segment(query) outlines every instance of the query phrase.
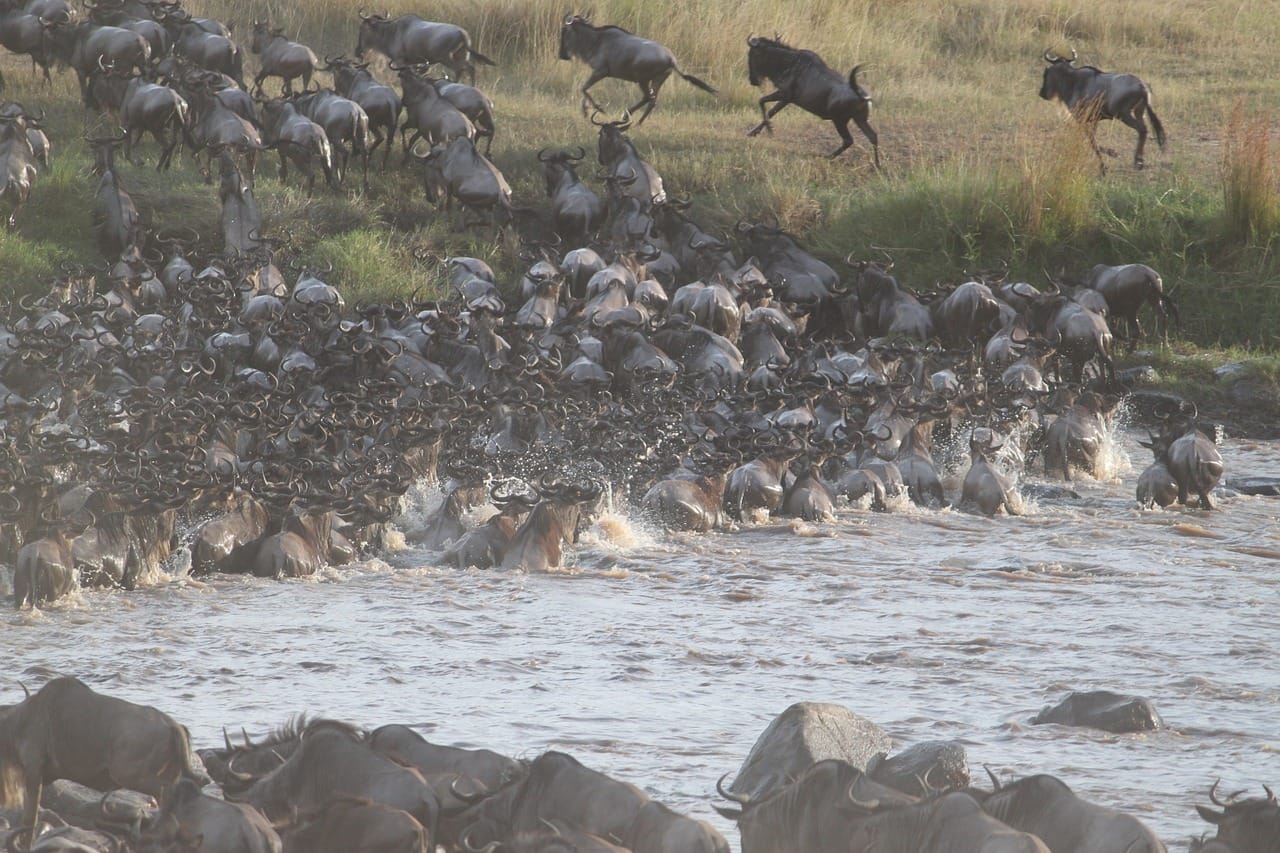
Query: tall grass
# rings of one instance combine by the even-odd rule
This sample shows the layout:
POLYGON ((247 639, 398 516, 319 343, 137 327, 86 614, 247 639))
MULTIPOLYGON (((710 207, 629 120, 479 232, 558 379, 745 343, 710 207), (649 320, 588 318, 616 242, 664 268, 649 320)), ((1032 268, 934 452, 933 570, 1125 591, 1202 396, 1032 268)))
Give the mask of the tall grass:
POLYGON ((1247 113, 1243 102, 1237 102, 1227 126, 1222 155, 1222 174, 1224 221, 1229 237, 1257 245, 1269 246, 1280 232, 1280 165, 1274 140, 1275 122, 1270 117, 1247 113))

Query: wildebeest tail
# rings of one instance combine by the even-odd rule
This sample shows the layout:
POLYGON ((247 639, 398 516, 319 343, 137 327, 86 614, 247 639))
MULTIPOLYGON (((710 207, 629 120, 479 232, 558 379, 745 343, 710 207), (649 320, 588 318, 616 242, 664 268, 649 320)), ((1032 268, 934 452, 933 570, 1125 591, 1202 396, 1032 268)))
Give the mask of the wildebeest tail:
POLYGON ((863 66, 861 65, 855 65, 851 70, 848 76, 848 82, 852 90, 858 95, 868 101, 872 101, 871 95, 857 83, 856 77, 858 72, 863 66))
POLYGON ((468 48, 471 59, 485 65, 496 67, 497 63, 488 57, 472 48, 468 48))
POLYGON ((1156 296, 1161 309, 1167 311, 1173 318, 1175 324, 1180 324, 1180 315, 1177 307, 1173 300, 1167 294, 1161 293, 1156 296))
POLYGON ((1166 141, 1166 135, 1162 124, 1151 105, 1149 97, 1146 110, 1152 124, 1157 143, 1161 149, 1164 149, 1166 141))
POLYGON ((709 93, 714 94, 718 93, 716 89, 694 75, 687 74, 677 67, 673 68, 683 79, 697 87, 709 93))

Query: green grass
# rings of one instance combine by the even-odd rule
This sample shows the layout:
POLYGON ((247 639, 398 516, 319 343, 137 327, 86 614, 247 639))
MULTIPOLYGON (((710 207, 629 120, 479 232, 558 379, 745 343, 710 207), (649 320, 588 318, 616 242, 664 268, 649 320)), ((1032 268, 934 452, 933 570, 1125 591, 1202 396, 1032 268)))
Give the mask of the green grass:
MULTIPOLYGON (((1199 345, 1273 351, 1280 347, 1280 261, 1273 250, 1280 232, 1280 147, 1271 140, 1280 106, 1280 80, 1256 70, 1271 67, 1280 21, 1265 5, 1213 1, 1176 5, 1140 0, 1118 6, 1105 0, 971 0, 886 4, 863 0, 712 0, 683 4, 662 0, 600 0, 592 5, 596 20, 618 23, 667 43, 685 68, 721 89, 715 99, 676 79, 666 84, 658 111, 632 136, 677 196, 693 198, 695 216, 713 228, 729 230, 740 217, 773 217, 830 260, 892 252, 904 283, 923 289, 1006 258, 1016 276, 1040 284, 1045 271, 1079 276, 1095 263, 1144 262, 1158 269, 1184 313, 1178 339, 1199 345), (792 107, 777 117, 775 136, 747 139, 761 93, 745 79, 745 38, 753 30, 817 50, 842 73, 856 62, 867 63, 859 78, 874 92, 885 169, 874 171, 863 139, 835 162, 823 158, 837 144, 833 129, 792 107), (1073 45, 1083 62, 1138 73, 1148 82, 1172 142, 1166 152, 1148 145, 1146 171, 1131 168, 1134 133, 1115 121, 1102 124, 1098 141, 1119 151, 1102 176, 1078 126, 1037 96, 1044 49, 1066 52, 1073 45)), ((440 268, 428 255, 470 254, 489 260, 509 284, 518 276, 514 236, 495 240, 493 230, 463 230, 424 201, 417 171, 400 167, 397 152, 391 172, 374 175, 371 192, 318 190, 314 200, 276 180, 273 154, 261 166, 256 193, 271 234, 288 235, 297 246, 292 266, 334 264, 333 279, 352 301, 438 292, 440 268)), ((493 159, 508 177, 518 205, 537 206, 546 198, 535 153, 542 146, 594 146, 595 134, 578 110, 577 87, 586 76, 585 66, 556 59, 558 29, 567 7, 549 0, 444 0, 431 6, 430 17, 462 24, 499 68, 480 68, 479 84, 496 100, 499 124, 493 159)), ((39 180, 15 235, 0 234, 1 288, 38 290, 61 259, 100 263, 88 225, 93 179, 80 135, 100 120, 80 111, 70 74, 60 75, 51 91, 35 83, 26 61, 7 56, 1 62, 11 97, 48 111, 57 167, 39 180)), ((231 21, 242 38, 254 19, 269 17, 324 55, 353 49, 359 1, 210 0, 189 7, 231 21)), ((186 157, 168 175, 126 166, 124 179, 148 222, 183 222, 217 238, 217 187, 203 183, 186 157)), ((633 86, 608 80, 592 91, 615 111, 636 98, 633 86)), ((423 11, 403 0, 377 11, 423 11)), ((582 173, 593 182, 590 157, 582 173)))

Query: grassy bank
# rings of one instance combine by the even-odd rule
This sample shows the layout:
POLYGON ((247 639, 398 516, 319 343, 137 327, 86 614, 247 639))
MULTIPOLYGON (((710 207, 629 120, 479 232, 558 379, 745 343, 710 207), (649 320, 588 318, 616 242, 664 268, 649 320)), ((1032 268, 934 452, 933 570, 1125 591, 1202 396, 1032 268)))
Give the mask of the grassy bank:
MULTIPOLYGON (((690 4, 603 0, 592 5, 596 20, 619 23, 669 44, 686 69, 721 89, 714 99, 675 79, 666 85, 659 109, 633 137, 676 195, 693 197, 698 218, 725 229, 740 217, 773 216, 827 257, 894 255, 904 282, 923 289, 1004 257, 1019 276, 1040 284, 1044 270, 1081 274, 1095 263, 1145 262, 1159 270, 1184 312, 1180 337, 1199 344, 1270 350, 1280 347, 1280 263, 1274 251, 1280 233, 1280 147, 1273 142, 1280 95, 1274 52, 1280 24, 1264 4, 1131 2, 1026 0, 889 4, 858 0, 706 0, 690 4), (817 50, 842 72, 856 62, 868 64, 860 78, 874 92, 885 169, 876 173, 863 140, 834 163, 821 157, 837 145, 833 129, 792 107, 779 116, 774 137, 745 138, 759 114, 745 72, 745 38, 753 30, 817 50), (1142 75, 1172 139, 1166 152, 1148 146, 1146 171, 1130 166, 1135 135, 1117 122, 1102 126, 1099 141, 1120 151, 1104 177, 1078 130, 1056 107, 1038 99, 1042 51, 1074 46, 1083 62, 1142 75)), ((303 248, 299 262, 332 261, 336 280, 355 299, 410 292, 436 283, 436 268, 413 260, 415 251, 482 256, 510 276, 514 236, 495 244, 492 233, 459 232, 424 202, 416 172, 397 168, 375 178, 370 192, 319 193, 314 201, 275 180, 273 156, 260 173, 257 194, 273 231, 288 231, 303 248)), ((548 0, 447 0, 431 5, 430 16, 467 26, 477 48, 499 61, 498 69, 481 68, 479 83, 497 102, 499 125, 494 159, 511 181, 518 205, 540 205, 544 192, 535 153, 542 145, 594 145, 594 134, 576 107, 585 66, 556 60, 559 23, 567 9, 548 0)), ((16 233, 0 236, 0 262, 9 289, 35 288, 58 259, 95 260, 87 201, 94 186, 80 134, 99 120, 81 111, 69 72, 50 90, 35 83, 27 62, 7 55, 1 62, 11 97, 49 111, 57 164, 52 175, 42 175, 16 233)), ((357 29, 357 0, 311 2, 212 0, 189 7, 234 22, 242 37, 254 19, 269 16, 323 54, 352 51, 357 29)), ((128 166, 125 181, 153 224, 183 219, 210 235, 217 233, 216 192, 185 161, 167 176, 128 166)), ((607 81, 592 91, 618 109, 636 97, 631 86, 607 81)), ((379 11, 423 11, 405 2, 379 11)))

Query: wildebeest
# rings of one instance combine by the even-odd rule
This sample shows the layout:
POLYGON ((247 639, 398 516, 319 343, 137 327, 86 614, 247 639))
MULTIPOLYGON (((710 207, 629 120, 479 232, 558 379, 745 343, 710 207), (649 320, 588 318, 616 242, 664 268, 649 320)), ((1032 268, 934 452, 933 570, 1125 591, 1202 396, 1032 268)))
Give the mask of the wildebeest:
POLYGON ((262 104, 263 126, 263 138, 268 147, 276 148, 280 161, 280 179, 283 183, 287 178, 287 163, 291 160, 306 179, 308 197, 312 194, 315 182, 314 162, 318 160, 327 182, 331 185, 335 185, 332 148, 324 129, 315 122, 300 113, 292 103, 281 99, 275 99, 262 104))
POLYGON ((267 22, 254 21, 250 51, 260 56, 260 69, 254 79, 254 88, 261 94, 263 83, 268 76, 280 77, 283 81, 283 91, 286 96, 292 94, 292 80, 301 77, 303 91, 309 89, 313 73, 321 68, 317 55, 306 45, 291 41, 284 36, 282 28, 271 28, 267 22))
POLYGON ((501 565, 502 569, 540 572, 561 566, 563 545, 576 543, 582 528, 586 526, 591 511, 589 506, 599 499, 602 491, 600 485, 590 482, 570 484, 544 480, 538 486, 543 498, 531 512, 513 537, 501 565))
POLYGON ((229 150, 221 149, 219 153, 220 177, 221 224, 224 236, 224 254, 239 256, 261 245, 262 218, 255 200, 251 181, 246 179, 229 150))
POLYGON ((37 174, 36 155, 27 131, 28 123, 24 116, 0 116, 0 180, 3 184, 0 188, 0 200, 13 205, 5 222, 10 229, 15 227, 18 214, 27 201, 37 174))
POLYGON ((626 30, 612 25, 594 26, 585 17, 570 15, 565 18, 561 28, 559 54, 561 61, 576 57, 587 63, 593 71, 581 88, 583 116, 588 115, 589 109, 603 110, 590 94, 589 89, 603 79, 614 78, 637 83, 643 97, 627 112, 646 107, 635 124, 640 125, 656 105, 658 92, 672 71, 699 89, 713 94, 717 91, 701 79, 681 71, 672 52, 657 42, 635 36, 626 30))
POLYGON ((1222 458, 1211 439, 1197 427, 1193 417, 1173 420, 1148 446, 1152 450, 1157 462, 1163 463, 1177 485, 1179 503, 1186 505, 1190 494, 1198 495, 1201 509, 1210 510, 1214 508, 1210 494, 1221 478, 1224 468, 1222 458))
POLYGON ((443 197, 446 209, 451 209, 454 199, 463 207, 492 212, 499 222, 509 222, 515 210, 511 202, 511 189, 502 173, 476 150, 473 141, 465 136, 458 136, 445 147, 437 147, 419 158, 423 165, 425 182, 428 199, 434 203, 443 197))
POLYGON ((64 677, 50 680, 38 692, 0 714, 0 779, 20 778, 23 788, 28 846, 34 837, 42 785, 62 777, 104 791, 125 788, 153 795, 163 803, 178 782, 186 778, 199 786, 209 781, 203 771, 193 763, 187 730, 158 710, 97 693, 76 678, 64 677))
POLYGON ((455 138, 465 137, 474 141, 476 137, 476 129, 470 120, 450 102, 442 96, 431 81, 419 76, 408 68, 398 67, 403 93, 403 103, 406 114, 401 130, 402 146, 406 154, 418 139, 425 139, 428 146, 447 145, 455 138), (412 137, 407 136, 410 129, 414 131, 412 137))
POLYGON ((1116 266, 1098 264, 1091 270, 1086 283, 1088 287, 1101 293, 1105 299, 1111 315, 1124 321, 1130 350, 1135 349, 1138 341, 1144 334, 1138 318, 1138 314, 1144 304, 1149 304, 1159 313, 1166 338, 1170 314, 1176 323, 1179 319, 1178 309, 1172 299, 1164 293, 1161 277, 1154 269, 1143 264, 1128 264, 1116 266))
POLYGON ((391 19, 379 14, 366 15, 362 11, 355 56, 362 59, 368 50, 376 50, 398 65, 441 64, 449 68, 457 78, 467 73, 474 83, 475 69, 472 59, 486 65, 496 65, 493 61, 472 48, 470 35, 462 28, 452 24, 425 21, 415 15, 407 14, 391 19))
POLYGON ((1264 785, 1265 797, 1256 797, 1240 800, 1229 798, 1225 803, 1216 797, 1217 781, 1209 791, 1210 800, 1223 810, 1217 811, 1197 804, 1196 809, 1202 818, 1217 827, 1217 832, 1213 843, 1228 844, 1234 853, 1280 853, 1280 804, 1272 790, 1264 785))
POLYGON ((469 813, 475 822, 464 835, 468 845, 505 841, 520 833, 545 829, 544 821, 561 821, 582 831, 611 840, 636 853, 728 853, 728 845, 718 832, 705 823, 676 813, 654 801, 636 786, 621 782, 586 767, 567 754, 550 751, 534 759, 524 780, 477 804, 469 813))
POLYGON ((15 609, 21 609, 28 601, 33 607, 66 596, 75 586, 76 578, 74 554, 72 546, 73 537, 67 522, 46 516, 44 525, 31 531, 29 539, 18 552, 14 567, 13 588, 15 609))
POLYGON ((854 143, 848 126, 850 121, 856 123, 872 145, 875 166, 879 168, 878 135, 868 121, 873 98, 857 83, 856 76, 860 66, 854 66, 847 79, 832 69, 813 51, 792 48, 779 40, 752 36, 749 40, 748 69, 751 86, 760 86, 767 78, 778 90, 758 100, 763 120, 747 134, 755 137, 762 130, 772 131, 770 119, 788 105, 793 103, 822 119, 830 120, 842 139, 842 145, 829 156, 834 159, 854 143), (765 105, 772 102, 778 102, 766 112, 765 105))
POLYGON ((982 428, 973 431, 970 442, 971 456, 971 465, 963 481, 961 507, 972 507, 987 515, 993 515, 1002 508, 1010 515, 1021 514, 1021 501, 1012 478, 997 468, 992 456, 1001 445, 996 442, 996 437, 990 429, 982 428))
POLYGON ((86 97, 88 79, 95 69, 105 66, 121 71, 132 68, 144 70, 151 59, 151 46, 145 37, 131 30, 109 26, 99 26, 89 20, 77 24, 59 23, 51 28, 50 35, 53 51, 61 62, 74 70, 79 81, 82 98, 86 97))
POLYGON ((50 67, 54 58, 48 32, 54 22, 20 8, 8 8, 0 12, 0 45, 15 54, 23 54, 31 56, 33 72, 38 65, 43 72, 46 82, 51 83, 50 67))
POLYGON ((189 108, 185 98, 169 87, 149 82, 139 77, 131 80, 126 87, 120 110, 120 120, 124 135, 124 157, 137 165, 141 165, 141 158, 132 159, 131 155, 143 134, 150 132, 162 148, 157 164, 157 171, 169 168, 174 150, 182 140, 188 121, 189 108))
POLYGON ((123 132, 119 137, 90 140, 89 144, 95 151, 97 159, 96 170, 102 175, 95 195, 94 224, 99 250, 108 261, 114 263, 127 250, 140 244, 143 231, 139 213, 131 197, 120 180, 114 161, 114 147, 125 139, 123 132))
POLYGON ((585 151, 581 148, 577 154, 566 152, 554 152, 548 155, 544 150, 538 152, 538 158, 543 164, 547 193, 550 198, 553 226, 558 235, 572 241, 585 242, 600 226, 604 219, 604 205, 597 194, 584 184, 576 173, 576 164, 585 157, 585 151))
POLYGON ((276 831, 261 813, 248 805, 231 802, 204 794, 194 782, 183 778, 178 782, 154 819, 147 824, 136 841, 138 853, 174 853, 184 842, 192 844, 201 853, 281 853, 282 843, 276 831))
POLYGON ((1135 75, 1106 73, 1092 66, 1074 67, 1077 54, 1073 47, 1071 58, 1059 57, 1046 51, 1042 57, 1048 66, 1044 69, 1040 98, 1047 100, 1058 100, 1079 119, 1088 122, 1090 144, 1102 163, 1101 153, 1094 139, 1097 120, 1118 119, 1138 132, 1138 139, 1133 162, 1138 169, 1144 165, 1143 154, 1148 131, 1144 116, 1149 117, 1159 146, 1163 149, 1165 145, 1165 130, 1150 104, 1151 94, 1147 85, 1135 75))
POLYGON ((297 747, 280 766, 255 782, 248 789, 230 796, 257 808, 275 822, 295 814, 319 813, 328 803, 339 797, 359 798, 401 809, 413 816, 428 832, 427 849, 431 850, 439 812, 439 802, 434 792, 419 772, 374 751, 357 730, 350 726, 330 720, 314 720, 303 730, 297 747))
POLYGON ((641 157, 634 144, 625 133, 631 126, 630 114, 626 112, 620 120, 609 122, 597 122, 593 113, 591 122, 600 128, 598 138, 598 161, 604 168, 607 176, 618 181, 622 193, 638 200, 642 210, 647 211, 654 205, 664 203, 667 199, 661 177, 653 167, 641 157))
POLYGON ((757 798, 729 791, 723 785, 723 777, 716 786, 722 796, 738 804, 738 808, 715 806, 717 812, 736 823, 741 834, 743 853, 826 853, 850 835, 854 822, 865 818, 865 811, 856 804, 873 801, 901 805, 912 803, 916 798, 875 782, 855 767, 842 760, 829 759, 815 762, 789 784, 777 787, 757 798))
POLYGON ((984 853, 1050 853, 1050 848, 1035 835, 1015 829, 984 812, 976 801, 966 793, 952 791, 916 803, 896 807, 874 802, 863 805, 867 817, 856 823, 847 848, 852 853, 984 853))
POLYGON ((984 811, 1012 827, 1036 835, 1055 853, 1165 853, 1166 847, 1150 828, 1136 818, 1118 811, 1089 802, 1079 797, 1063 782, 1055 777, 1041 774, 1022 778, 1002 785, 992 776, 996 788, 991 794, 978 797, 984 811))
POLYGON ((285 853, 346 853, 357 850, 372 853, 432 853, 434 849, 427 831, 414 816, 399 808, 358 798, 336 797, 312 814, 300 816, 295 827, 286 833, 284 843, 285 853))
POLYGON ((326 67, 333 73, 335 90, 341 95, 359 104, 366 112, 373 141, 369 148, 370 154, 381 145, 385 145, 383 163, 384 171, 392 149, 402 107, 402 99, 394 89, 375 80, 367 69, 368 63, 356 63, 349 60, 328 60, 326 67))
POLYGON ((339 183, 345 180, 350 157, 354 155, 361 158, 363 186, 368 187, 368 168, 371 146, 371 141, 368 116, 359 104, 326 88, 294 97, 293 103, 301 113, 323 128, 329 140, 335 161, 335 169, 339 183))
POLYGON ((484 136, 486 148, 484 156, 489 157, 495 131, 494 106, 490 98, 482 91, 472 86, 442 78, 437 78, 432 81, 438 92, 469 119, 475 125, 477 141, 484 136))

